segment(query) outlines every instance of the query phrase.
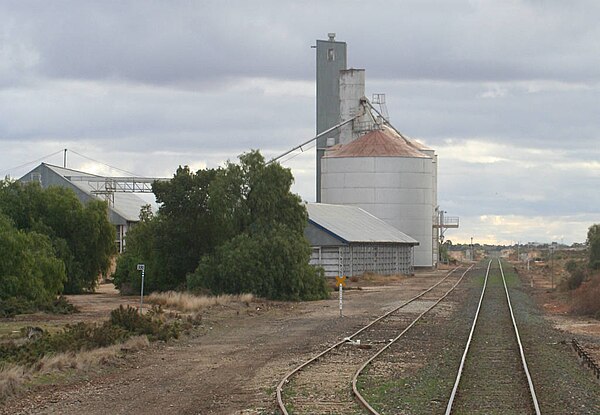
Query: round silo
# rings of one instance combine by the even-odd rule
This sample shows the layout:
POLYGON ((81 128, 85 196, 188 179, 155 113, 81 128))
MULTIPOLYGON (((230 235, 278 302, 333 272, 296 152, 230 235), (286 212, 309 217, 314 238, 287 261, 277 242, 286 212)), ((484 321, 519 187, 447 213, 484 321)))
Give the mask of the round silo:
POLYGON ((433 186, 434 166, 432 157, 420 151, 408 141, 402 138, 388 128, 372 131, 347 144, 329 149, 321 160, 321 202, 326 203, 358 206, 419 241, 419 246, 415 247, 415 267, 429 267, 434 264, 432 247, 434 202, 433 186))

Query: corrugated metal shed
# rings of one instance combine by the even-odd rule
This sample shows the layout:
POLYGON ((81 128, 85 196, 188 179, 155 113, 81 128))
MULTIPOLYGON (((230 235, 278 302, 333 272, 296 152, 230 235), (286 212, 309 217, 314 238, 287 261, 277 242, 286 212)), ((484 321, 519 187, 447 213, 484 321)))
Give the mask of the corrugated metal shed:
POLYGON ((306 204, 310 222, 322 228, 326 231, 335 235, 347 243, 364 242, 389 243, 401 243, 405 244, 418 245, 418 241, 393 227, 362 209, 356 206, 313 203, 306 204))
MULTIPOLYGON (((22 182, 28 182, 35 181, 40 183, 42 187, 47 188, 51 186, 58 186, 72 189, 83 204, 90 200, 97 199, 102 199, 102 197, 92 193, 94 187, 84 178, 88 177, 96 179, 104 177, 75 170, 43 163, 19 179, 22 182), (79 178, 74 181, 74 177, 79 178)), ((113 193, 114 203, 110 203, 108 207, 108 216, 111 223, 116 226, 116 241, 118 252, 123 252, 125 245, 125 235, 132 224, 139 222, 139 215, 141 207, 148 203, 143 199, 132 193, 124 193, 117 192, 113 193)))
MULTIPOLYGON (((109 208, 112 210, 128 222, 138 222, 141 207, 147 203, 144 200, 132 193, 122 193, 116 192, 114 195, 114 204, 109 208)), ((92 197, 97 197, 92 194, 93 187, 88 182, 81 180, 71 181, 71 177, 90 177, 97 178, 101 176, 70 169, 47 164, 43 164, 52 171, 68 180, 72 185, 92 197)))

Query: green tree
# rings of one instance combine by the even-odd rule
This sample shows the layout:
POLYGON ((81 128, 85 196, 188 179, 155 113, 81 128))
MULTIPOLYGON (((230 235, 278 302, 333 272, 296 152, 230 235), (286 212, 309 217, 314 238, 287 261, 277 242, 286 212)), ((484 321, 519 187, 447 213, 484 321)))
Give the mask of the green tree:
POLYGON ((63 290, 63 285, 66 280, 65 264, 59 259, 55 257, 51 241, 47 236, 34 232, 26 232, 15 228, 7 216, 0 214, 0 252, 2 257, 0 261, 0 299, 18 298, 28 300, 36 304, 48 303, 56 298, 63 290))
POLYGON ((127 251, 119 260, 114 279, 122 290, 128 288, 139 289, 139 274, 135 269, 135 263, 145 262, 148 290, 161 290, 183 288, 189 274, 188 287, 192 289, 207 289, 216 292, 250 292, 270 298, 302 299, 323 298, 327 293, 323 275, 308 265, 310 250, 303 234, 307 221, 307 212, 299 197, 290 191, 293 180, 292 172, 276 163, 267 164, 258 150, 240 156, 239 163, 228 162, 224 168, 214 170, 208 169, 193 173, 186 167, 180 167, 170 182, 154 182, 153 189, 161 206, 155 217, 144 220, 127 234, 127 251))
POLYGON ((221 224, 220 228, 233 235, 228 241, 218 247, 214 254, 205 255, 195 273, 188 278, 189 289, 206 288, 218 293, 224 292, 231 293, 251 292, 257 295, 275 299, 309 299, 324 298, 328 295, 323 275, 308 264, 310 248, 303 234, 308 215, 300 197, 290 192, 293 179, 291 171, 276 163, 267 164, 259 151, 252 151, 241 156, 239 164, 228 163, 225 169, 218 172, 209 192, 210 200, 209 204, 221 224))
POLYGON ((587 243, 589 251, 589 264, 592 269, 600 269, 600 224, 593 224, 588 230, 587 239, 587 243))
POLYGON ((116 252, 114 227, 108 221, 108 208, 106 202, 94 199, 83 205, 72 190, 60 187, 41 188, 40 184, 2 181, 0 185, 0 210, 10 217, 18 229, 35 232, 46 235, 50 238, 56 256, 64 262, 67 274, 65 285, 65 293, 76 293, 93 290, 99 275, 108 271, 111 258, 116 252))

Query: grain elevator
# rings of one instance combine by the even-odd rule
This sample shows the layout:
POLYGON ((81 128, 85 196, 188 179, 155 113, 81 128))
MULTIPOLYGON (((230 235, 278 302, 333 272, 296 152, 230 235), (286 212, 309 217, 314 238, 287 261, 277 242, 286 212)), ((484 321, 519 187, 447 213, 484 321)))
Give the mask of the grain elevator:
POLYGON ((440 213, 437 198, 437 156, 433 150, 399 132, 390 123, 383 94, 375 94, 372 101, 365 97, 365 69, 347 69, 346 43, 335 40, 335 34, 330 33, 327 40, 319 40, 316 45, 317 89, 316 99, 317 117, 317 135, 347 120, 353 120, 317 140, 316 165, 316 201, 321 203, 357 206, 418 241, 419 245, 414 248, 414 266, 419 267, 431 267, 436 265, 438 260, 438 241, 440 229, 444 230, 444 223, 439 221, 440 213))

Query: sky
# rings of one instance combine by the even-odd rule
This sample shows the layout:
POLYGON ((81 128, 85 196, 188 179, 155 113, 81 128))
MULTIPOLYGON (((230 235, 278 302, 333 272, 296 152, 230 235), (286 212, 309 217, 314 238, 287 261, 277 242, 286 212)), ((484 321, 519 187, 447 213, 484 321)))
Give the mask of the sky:
MULTIPOLYGON (((335 31, 337 40, 348 42, 348 67, 365 68, 367 96, 385 92, 390 120, 399 131, 434 148, 439 156, 438 201, 449 216, 460 216, 460 228, 447 231, 446 238, 456 242, 505 243, 546 242, 584 242, 588 227, 600 220, 600 2, 547 0, 497 1, 425 0, 403 1, 122 1, 54 1, 0 0, 0 175, 18 178, 41 162, 62 165, 65 147, 68 167, 98 174, 125 175, 111 166, 146 177, 170 177, 181 164, 195 169, 217 167, 251 149, 259 149, 268 160, 315 136, 315 41, 335 31)), ((315 150, 307 149, 282 159, 295 175, 294 191, 307 201, 315 201, 315 150)))

